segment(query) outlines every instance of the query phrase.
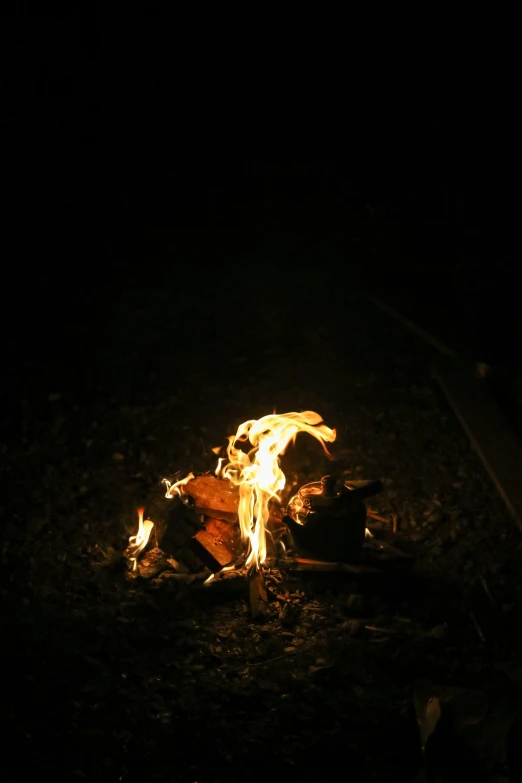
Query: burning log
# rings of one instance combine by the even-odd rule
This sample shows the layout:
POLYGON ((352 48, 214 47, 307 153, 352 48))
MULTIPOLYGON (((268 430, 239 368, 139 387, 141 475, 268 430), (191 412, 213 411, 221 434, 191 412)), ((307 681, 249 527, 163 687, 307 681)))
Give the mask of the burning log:
POLYGON ((195 478, 186 484, 184 491, 192 498, 197 509, 203 514, 215 520, 220 520, 232 524, 238 523, 238 515, 239 490, 231 482, 206 475, 195 478))
POLYGON ((263 572, 261 569, 254 569, 251 573, 249 579, 249 597, 252 620, 261 619, 265 617, 268 611, 268 607, 267 592, 263 572))
POLYGON ((199 531, 191 541, 192 550, 205 565, 215 574, 236 559, 240 551, 238 528, 218 519, 207 519, 203 529, 199 531))

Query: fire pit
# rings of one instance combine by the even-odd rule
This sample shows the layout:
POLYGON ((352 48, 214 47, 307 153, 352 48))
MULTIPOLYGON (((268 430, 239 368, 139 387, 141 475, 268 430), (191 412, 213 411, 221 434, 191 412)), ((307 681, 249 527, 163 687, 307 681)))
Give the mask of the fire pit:
MULTIPOLYGON (((180 581, 210 585, 220 573, 242 570, 248 575, 251 612, 253 617, 263 615, 267 600, 263 576, 263 564, 317 571, 361 569, 375 570, 375 563, 368 560, 369 553, 377 554, 384 549, 394 557, 393 548, 384 542, 375 543, 365 552, 364 543, 373 536, 367 525, 367 512, 363 500, 382 491, 381 481, 346 482, 333 474, 305 484, 287 503, 287 514, 283 517, 281 496, 287 482, 279 461, 290 442, 301 432, 306 432, 318 440, 329 457, 326 444, 335 441, 336 432, 325 425, 318 413, 308 411, 300 413, 273 414, 243 423, 230 438, 225 452, 219 447, 213 450, 219 457, 215 475, 190 473, 183 479, 173 482, 163 480, 167 487, 166 497, 171 503, 158 543, 165 556, 156 553, 152 573, 164 567, 176 571, 180 581)), ((140 508, 138 533, 130 538, 127 556, 132 572, 138 572, 138 558, 147 545, 155 525, 150 519, 144 520, 144 510, 140 508)))

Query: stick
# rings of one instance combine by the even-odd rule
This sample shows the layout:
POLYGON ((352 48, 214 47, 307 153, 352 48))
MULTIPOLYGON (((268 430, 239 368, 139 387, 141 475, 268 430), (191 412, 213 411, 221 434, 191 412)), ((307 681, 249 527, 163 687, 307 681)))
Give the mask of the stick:
POLYGON ((289 559, 280 563, 281 569, 298 571, 303 572, 336 572, 359 573, 375 573, 382 574, 381 570, 372 566, 360 565, 338 562, 332 562, 315 560, 306 558, 297 557, 291 560, 289 559))
POLYGON ((484 634, 473 612, 471 611, 470 610, 469 614, 472 621, 474 625, 478 635, 482 642, 485 643, 486 641, 484 634))
POLYGON ((367 515, 373 519, 386 524, 391 524, 391 520, 385 518, 376 513, 375 511, 371 509, 367 509, 367 515))
POLYGON ((249 576, 249 594, 251 614, 253 620, 265 618, 268 608, 267 594, 263 571, 254 569, 249 576))
POLYGON ((495 601, 490 591, 487 583, 485 577, 481 576, 480 575, 480 580, 484 590, 492 605, 493 606, 495 607, 496 605, 495 601))

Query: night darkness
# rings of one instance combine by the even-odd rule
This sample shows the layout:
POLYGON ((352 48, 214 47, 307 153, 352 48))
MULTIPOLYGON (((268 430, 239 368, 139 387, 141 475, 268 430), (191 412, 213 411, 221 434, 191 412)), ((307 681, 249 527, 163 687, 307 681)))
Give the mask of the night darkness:
MULTIPOLYGON (((8 782, 46 771, 57 780, 158 780, 200 783, 264 780, 275 772, 287 781, 317 780, 333 771, 360 781, 501 780, 522 780, 510 725, 520 726, 519 700, 522 677, 517 650, 522 604, 520 577, 522 378, 520 343, 520 58, 511 38, 521 19, 407 20, 416 29, 407 47, 399 42, 400 19, 383 21, 366 49, 356 47, 358 26, 368 34, 376 20, 351 21, 344 44, 293 34, 290 42, 272 33, 259 45, 244 35, 236 44, 153 17, 123 23, 23 16, 4 19, 3 280, 4 391, 2 453, 2 636, 8 683, 3 707, 9 738, 22 752, 8 759, 8 782), (158 573, 130 578, 122 557, 140 506, 163 517, 161 478, 214 470, 213 448, 247 419, 274 412, 317 410, 337 433, 333 466, 351 479, 381 479, 385 491, 370 506, 383 519, 395 519, 393 544, 415 562, 407 573, 390 568, 380 578, 324 574, 293 580, 272 569, 266 619, 253 623, 245 595, 209 601, 158 573), (485 691, 489 703, 485 725, 460 741, 450 699, 423 758, 414 700, 420 683, 485 691), (478 383, 489 403, 478 411, 461 390, 478 383), (484 749, 494 734, 507 757, 493 761, 484 749), (405 616, 419 634, 396 631, 405 616)), ((284 464, 298 485, 317 479, 334 468, 302 437, 284 464)))

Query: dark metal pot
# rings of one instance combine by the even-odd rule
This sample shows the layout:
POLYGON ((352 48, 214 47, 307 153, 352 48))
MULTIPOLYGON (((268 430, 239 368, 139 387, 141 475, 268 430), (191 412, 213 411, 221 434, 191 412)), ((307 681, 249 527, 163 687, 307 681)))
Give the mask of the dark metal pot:
POLYGON ((334 561, 354 562, 359 559, 364 541, 366 526, 366 509, 362 500, 381 491, 383 487, 379 481, 366 482, 362 485, 352 489, 332 476, 326 476, 319 482, 313 482, 303 486, 289 504, 288 513, 283 520, 290 531, 295 547, 301 555, 315 559, 334 561))

